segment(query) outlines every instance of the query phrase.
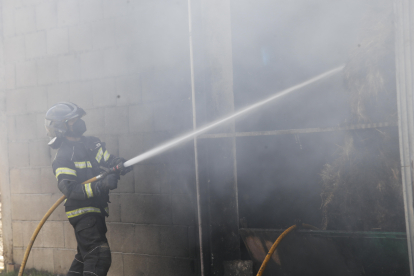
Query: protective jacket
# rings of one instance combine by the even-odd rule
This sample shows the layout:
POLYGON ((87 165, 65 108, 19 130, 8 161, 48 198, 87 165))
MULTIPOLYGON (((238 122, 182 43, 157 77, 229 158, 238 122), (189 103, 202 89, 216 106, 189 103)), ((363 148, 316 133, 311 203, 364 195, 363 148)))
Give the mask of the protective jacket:
POLYGON ((103 216, 108 214, 109 191, 105 190, 100 190, 97 182, 81 184, 99 174, 103 171, 101 167, 108 167, 108 165, 115 156, 109 154, 105 147, 105 143, 101 142, 98 138, 89 136, 88 137, 82 136, 80 141, 75 142, 64 139, 57 153, 52 165, 54 173, 58 181, 58 186, 60 190, 67 198, 65 204, 65 212, 70 222, 74 224, 84 216, 88 214, 99 214, 103 216))

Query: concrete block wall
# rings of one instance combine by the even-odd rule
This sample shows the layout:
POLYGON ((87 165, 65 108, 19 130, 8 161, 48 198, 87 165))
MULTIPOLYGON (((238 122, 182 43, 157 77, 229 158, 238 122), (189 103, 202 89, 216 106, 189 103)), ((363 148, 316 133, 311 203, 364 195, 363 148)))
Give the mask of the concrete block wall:
MULTIPOLYGON (((192 121, 187 1, 182 0, 171 2, 164 1, 90 0, 0 0, 1 9, 3 69, 1 91, 5 103, 2 107, 8 136, 1 143, 7 143, 10 207, 12 242, 9 259, 20 265, 28 241, 39 220, 61 195, 52 172, 51 163, 55 153, 48 148, 44 127, 44 114, 50 106, 61 101, 71 101, 86 109, 87 135, 96 136, 105 141, 110 152, 128 159, 176 136, 192 129, 192 121)), ((110 275, 196 275, 195 185, 193 145, 189 143, 136 165, 133 172, 122 178, 118 189, 111 194, 110 215, 108 219, 108 236, 113 259, 110 275)), ((27 266, 62 274, 66 272, 73 259, 76 247, 73 231, 65 216, 64 207, 60 206, 52 215, 41 231, 34 245, 27 266)))

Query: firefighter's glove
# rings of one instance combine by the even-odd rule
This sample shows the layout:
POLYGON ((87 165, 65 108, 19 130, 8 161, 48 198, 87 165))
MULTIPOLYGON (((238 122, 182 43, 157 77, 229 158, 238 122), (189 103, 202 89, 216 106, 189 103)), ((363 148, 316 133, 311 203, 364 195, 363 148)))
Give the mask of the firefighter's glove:
POLYGON ((119 177, 115 174, 110 174, 107 176, 102 180, 98 183, 99 189, 104 191, 113 190, 117 188, 118 178, 119 177))
MULTIPOLYGON (((111 167, 115 167, 115 166, 120 164, 121 163, 123 164, 127 161, 124 158, 118 157, 110 161, 109 166, 111 167)), ((123 167, 120 172, 120 175, 124 175, 131 171, 132 171, 133 167, 131 166, 127 167, 123 167)))

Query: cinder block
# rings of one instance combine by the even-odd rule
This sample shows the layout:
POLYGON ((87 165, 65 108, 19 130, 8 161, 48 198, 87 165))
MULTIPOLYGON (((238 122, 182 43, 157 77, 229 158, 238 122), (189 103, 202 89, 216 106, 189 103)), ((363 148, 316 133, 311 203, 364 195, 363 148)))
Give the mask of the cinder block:
POLYGON ((172 206, 173 220, 173 224, 184 225, 188 225, 190 226, 195 224, 195 218, 196 220, 195 213, 195 205, 193 199, 190 195, 186 194, 174 194, 170 197, 172 197, 172 206))
POLYGON ((4 76, 5 79, 4 84, 4 88, 8 90, 15 89, 16 85, 16 78, 15 63, 13 62, 8 62, 10 63, 5 63, 5 67, 4 76))
POLYGON ((76 249, 77 247, 77 243, 74 232, 73 226, 67 221, 65 221, 64 223, 63 221, 64 229, 64 237, 65 245, 64 247, 68 249, 76 249))
POLYGON ((54 265, 54 273, 62 274, 66 274, 68 271, 74 259, 75 253, 76 255, 76 250, 60 249, 53 249, 54 265))
MULTIPOLYGON (((115 21, 115 31, 116 41, 117 45, 126 45, 131 46, 136 43, 139 43, 139 38, 142 37, 142 26, 139 26, 137 21, 134 16, 124 16, 122 17, 118 17, 115 21)), ((128 5, 123 4, 126 6, 128 5)), ((134 47, 136 47, 135 44, 134 47)), ((120 6, 122 5, 117 5, 120 6)))
POLYGON ((41 215, 36 216, 36 213, 40 213, 40 209, 36 204, 39 200, 39 195, 32 195, 30 196, 26 194, 12 194, 11 196, 12 208, 12 216, 14 220, 32 220, 41 219, 41 215), (35 217, 32 217, 32 215, 35 215, 35 217), (24 204, 21 203, 24 202, 24 204))
POLYGON ((6 98, 6 107, 7 113, 8 115, 21 114, 25 114, 26 112, 26 96, 23 90, 19 89, 15 90, 7 91, 6 98))
POLYGON ((148 257, 148 275, 153 275, 174 276, 178 275, 183 276, 193 276, 197 275, 195 271, 194 262, 193 260, 167 257, 150 256, 152 257, 148 257))
POLYGON ((125 254, 127 255, 123 255, 124 265, 124 275, 144 276, 149 275, 164 275, 163 273, 159 274, 149 274, 147 273, 148 269, 148 257, 146 256, 139 255, 125 254))
POLYGON ((111 78, 106 78, 108 79, 103 79, 95 81, 92 82, 92 90, 93 96, 94 106, 99 107, 115 106, 116 105, 117 97, 115 85, 115 80, 111 78))
POLYGON ((70 87, 71 101, 76 104, 79 104, 81 108, 88 109, 93 108, 93 98, 91 82, 71 82, 70 87))
POLYGON ((123 258, 123 254, 119 253, 113 253, 112 251, 112 261, 110 269, 108 273, 108 276, 124 276, 123 258))
MULTIPOLYGON (((13 245, 13 260, 15 264, 21 264, 24 256, 25 250, 25 248, 21 247, 14 247, 13 245)), ((30 254, 26 264, 26 268, 29 269, 34 267, 34 259, 32 254, 30 254)))
POLYGON ((37 84, 37 72, 36 63, 33 59, 33 61, 21 62, 16 63, 16 83, 17 87, 33 86, 37 84))
POLYGON ((61 193, 58 188, 57 181, 57 180, 54 175, 51 167, 40 168, 40 176, 41 182, 40 180, 41 186, 41 193, 61 194, 61 193))
POLYGON ((134 225, 130 224, 109 223, 107 224, 108 232, 108 238, 111 249, 111 251, 118 252, 128 253, 132 253, 136 243, 134 237, 134 225))
POLYGON ((35 10, 33 6, 26 6, 15 10, 15 23, 16 33, 18 34, 22 34, 32 32, 34 32, 36 27, 35 14, 35 10))
POLYGON ((50 166, 51 164, 51 158, 49 150, 49 148, 46 141, 44 140, 37 140, 33 141, 30 141, 29 144, 30 164, 32 166, 50 166))
POLYGON ((47 87, 48 98, 48 102, 47 107, 49 108, 55 104, 59 102, 70 101, 70 88, 69 83, 57 83, 59 84, 54 84, 47 87))
MULTIPOLYGON (((169 169, 170 183, 173 190, 175 194, 195 194, 195 174, 194 161, 190 160, 192 161, 186 162, 178 162, 169 164, 169 169)), ((193 149, 187 149, 192 146, 192 145, 188 145, 181 149, 182 152, 189 151, 189 155, 194 156, 193 149)), ((181 150, 179 148, 177 151, 181 150)))
POLYGON ((23 227, 22 222, 18 221, 13 221, 12 224, 12 228, 13 246, 19 247, 23 247, 25 246, 23 240, 23 227))
POLYGON ((74 52, 87 51, 92 49, 92 29, 90 25, 88 24, 84 24, 80 26, 74 26, 69 28, 69 51, 74 52))
MULTIPOLYGON (((44 215, 57 200, 62 195, 38 194, 12 194, 11 198, 12 202, 12 216, 14 220, 23 220, 40 221, 44 215), (24 202, 24 204, 21 203, 24 202)), ((49 221, 57 221, 55 220, 65 221, 67 220, 63 205, 62 205, 57 208, 57 210, 50 215, 49 221)))
POLYGON ((159 255, 177 257, 189 257, 188 236, 188 227, 176 226, 157 226, 155 231, 159 233, 159 237, 158 248, 158 252, 154 255, 159 255))
POLYGON ((84 118, 83 118, 85 122, 87 127, 87 131, 84 135, 92 136, 96 136, 100 134, 104 133, 105 126, 104 119, 104 109, 102 108, 97 108, 93 109, 90 109, 86 110, 87 114, 84 118))
POLYGON ((17 61, 21 61, 25 59, 25 38, 22 34, 21 36, 7 37, 9 38, 4 39, 3 45, 4 49, 4 60, 7 62, 17 61))
MULTIPOLYGON (((0 92, 0 107, 2 111, 3 109, 4 114, 7 116, 7 114, 5 114, 6 108, 6 100, 7 92, 3 90, 3 91, 0 92)), ((6 129, 7 127, 7 117, 6 119, 6 120, 2 120, 1 124, 0 122, 0 126, 2 129, 6 129)), ((6 136, 4 132, 1 134, 0 135, 0 139, 6 138, 6 136)))
POLYGON ((103 7, 104 17, 109 18, 117 17, 127 15, 131 8, 131 6, 130 1, 126 0, 120 0, 116 2, 115 2, 111 0, 103 0, 103 7))
MULTIPOLYGON (((138 44, 138 49, 137 55, 138 54, 140 63, 139 66, 141 70, 139 71, 144 72, 151 71, 155 71, 151 64, 158 64, 157 69, 165 67, 165 64, 161 63, 157 63, 159 60, 155 61, 156 55, 155 47, 159 47, 158 43, 153 42, 156 38, 147 35, 150 33, 158 33, 157 31, 153 30, 153 28, 149 26, 145 26, 147 27, 140 30, 145 34, 146 40, 138 44), (152 49, 151 47, 152 44, 152 49)), ((146 17, 137 20, 137 24, 145 24, 144 18, 149 19, 149 16, 144 16, 146 17)), ((155 88, 156 86, 147 86, 149 87, 155 88)), ((150 76, 146 75, 146 79, 150 76)), ((155 84, 152 81, 151 83, 153 85, 155 84)), ((150 84, 149 82, 145 84, 150 84)), ((154 79, 154 77, 151 78, 154 79)))
POLYGON ((160 100, 167 95, 164 90, 164 94, 161 85, 164 81, 165 80, 161 78, 156 74, 154 69, 146 69, 141 73, 141 77, 142 83, 141 81, 142 101, 145 103, 160 100))
POLYGON ((173 130, 181 132, 188 131, 192 129, 192 118, 193 118, 191 101, 188 98, 187 100, 175 101, 170 101, 158 102, 153 105, 153 126, 155 131, 164 131, 173 130))
MULTIPOLYGON (((175 68, 178 70, 185 70, 185 71, 189 79, 189 67, 190 63, 189 58, 189 44, 186 40, 188 35, 188 22, 183 24, 181 20, 187 16, 183 14, 182 18, 177 17, 170 20, 173 20, 175 24, 175 29, 169 29, 167 24, 165 27, 160 27, 163 25, 152 25, 155 27, 149 31, 160 34, 149 39, 147 42, 152 44, 153 48, 149 52, 148 58, 152 58, 153 63, 165 68, 175 68), (183 25, 180 27, 180 23, 183 25)), ((171 82, 171 85, 175 85, 177 82, 171 82)), ((145 62, 143 59, 144 64, 149 61, 149 59, 145 62)), ((176 9, 176 11, 180 11, 180 9, 176 9)), ((165 13, 167 15, 173 13, 165 13)))
POLYGON ((21 1, 7 0, 3 0, 2 3, 2 7, 5 8, 16 8, 17 6, 21 6, 21 3, 18 3, 21 1))
POLYGON ((45 112, 47 109, 47 92, 45 87, 32 87, 34 88, 29 88, 23 92, 27 93, 26 94, 26 111, 29 112, 45 112))
POLYGON ((102 19, 103 17, 103 5, 102 0, 84 0, 80 2, 80 17, 82 22, 96 21, 102 19))
POLYGON ((152 116, 153 118, 153 110, 147 105, 136 105, 132 106, 129 106, 129 129, 131 133, 149 132, 153 131, 152 116))
POLYGON ((9 166, 12 168, 29 166, 29 147, 27 142, 9 142, 9 166))
POLYGON ((109 134, 123 134, 128 133, 128 108, 124 107, 113 107, 111 108, 106 108, 105 111, 105 132, 109 134))
POLYGON ((127 76, 125 77, 121 77, 117 78, 116 83, 117 105, 130 105, 139 104, 141 101, 140 76, 127 76))
POLYGON ((36 135, 36 116, 30 115, 18 115, 16 116, 10 116, 8 119, 8 123, 9 139, 14 140, 26 140, 34 138, 36 135))
POLYGON ((105 62, 105 76, 116 76, 128 74, 130 66, 131 60, 131 47, 123 47, 121 48, 112 48, 104 52, 105 58, 104 56, 105 62))
POLYGON ((179 257, 187 257, 189 252, 188 247, 188 240, 187 227, 169 226, 159 226, 137 225, 135 227, 135 236, 133 253, 153 255, 157 255, 179 257))
POLYGON ((149 254, 147 255, 156 254, 159 252, 160 245, 160 241, 159 228, 157 227, 146 225, 135 225, 135 232, 134 236, 135 238, 133 246, 133 253, 144 254, 149 254))
MULTIPOLYGON (((134 193, 135 191, 134 172, 135 171, 133 171, 121 177, 120 181, 118 183, 118 188, 115 190, 114 191, 118 193, 134 193)), ((133 170, 135 170, 134 167, 133 170)))
MULTIPOLYGON (((169 186, 169 177, 167 168, 165 164, 138 164, 134 166, 135 190, 136 193, 144 193, 146 194, 151 193, 161 193, 161 187, 169 186)), ((163 190, 165 194, 165 187, 163 190)))
POLYGON ((33 58, 41 57, 46 55, 46 34, 43 30, 39 32, 31 33, 26 35, 25 38, 25 42, 26 58, 32 59, 33 58))
MULTIPOLYGON (((129 71, 131 75, 138 75, 138 73, 141 77, 141 72, 144 70, 142 65, 142 61, 146 56, 146 52, 142 50, 141 44, 143 40, 142 39, 143 35, 139 35, 142 33, 143 26, 141 25, 142 26, 137 26, 140 30, 136 31, 135 38, 137 42, 132 42, 128 43, 128 46, 131 47, 130 51, 129 71)), ((153 65, 155 64, 154 62, 153 65)), ((157 67, 158 69, 158 64, 157 67)))
POLYGON ((64 230, 63 223, 65 222, 59 221, 49 221, 47 222, 46 222, 42 229, 42 234, 44 238, 43 241, 43 247, 44 247, 51 248, 49 247, 58 248, 63 248, 65 245, 64 230))
POLYGON ((46 144, 50 141, 50 139, 47 135, 47 133, 45 127, 45 114, 47 109, 45 109, 45 111, 41 113, 33 114, 33 115, 36 119, 36 126, 35 124, 36 130, 36 135, 38 139, 42 139, 44 140, 46 144))
POLYGON ((59 0, 57 3, 57 10, 58 26, 69 26, 74 25, 78 23, 80 18, 80 13, 79 0, 73 0, 69 1, 63 0, 59 0))
POLYGON ((56 57, 52 57, 50 58, 46 58, 38 60, 37 59, 38 80, 38 84, 40 85, 54 83, 58 82, 58 61, 56 57))
POLYGON ((124 158, 127 160, 136 156, 144 152, 143 142, 143 138, 142 135, 136 134, 138 135, 130 135, 120 136, 119 139, 119 156, 124 158))
POLYGON ((15 8, 14 6, 8 7, 3 4, 2 11, 2 20, 3 26, 2 24, 3 35, 6 37, 10 37, 15 35, 15 8))
POLYGON ((68 28, 59 28, 57 29, 52 29, 47 31, 47 51, 48 55, 59 55, 63 54, 68 53, 69 49, 69 35, 68 28))
POLYGON ((41 193, 41 186, 40 169, 26 168, 21 169, 10 169, 10 178, 11 194, 20 194, 41 193))
POLYGON ((89 79, 102 78, 105 76, 104 73, 104 56, 102 52, 98 51, 93 51, 95 52, 91 52, 85 53, 80 55, 81 63, 81 75, 82 79, 86 80, 89 79))
POLYGON ((107 219, 107 221, 116 222, 120 222, 121 220, 121 211, 120 206, 121 204, 120 200, 120 196, 116 194, 110 194, 110 199, 111 203, 107 204, 109 205, 109 216, 107 219))
POLYGON ((48 0, 19 0, 15 1, 16 3, 16 7, 27 6, 35 6, 47 1, 50 1, 48 0))
MULTIPOLYGON (((80 60, 78 56, 76 55, 67 55, 69 56, 65 56, 59 57, 58 61, 59 81, 71 81, 80 79, 80 60)), ((74 0, 72 1, 64 1, 69 3, 73 2, 77 2, 74 0)), ((58 2, 62 4, 62 1, 58 2)))
MULTIPOLYGON (((38 225, 39 221, 26 221, 22 222, 22 228, 23 232, 22 232, 24 247, 27 247, 35 230, 38 225)), ((39 234, 36 239, 33 245, 33 247, 43 247, 44 240, 45 236, 43 235, 44 234, 39 232, 39 234)))
POLYGON ((54 260, 53 253, 54 255, 53 249, 39 248, 33 248, 31 254, 33 254, 34 266, 35 269, 45 271, 54 271, 54 260))
POLYGON ((36 26, 37 30, 42 30, 54 28, 57 26, 57 1, 46 1, 48 2, 44 2, 41 4, 36 6, 35 10, 36 12, 36 26))
POLYGON ((111 19, 107 19, 99 21, 94 22, 91 24, 93 37, 92 42, 93 48, 96 49, 103 49, 115 46, 115 30, 114 19, 110 18, 111 19))
MULTIPOLYGON (((180 63, 163 70, 146 69, 142 74, 141 78, 142 82, 142 98, 143 102, 146 102, 171 99, 179 99, 183 100, 191 98, 191 91, 190 68, 185 64, 187 64, 184 60, 180 60, 180 63)), ((162 66, 148 56, 144 56, 150 60, 148 60, 149 64, 149 68, 155 64, 162 66)), ((151 47, 155 47, 153 44, 151 47)), ((167 50, 170 54, 172 53, 167 50)))
POLYGON ((170 195, 149 195, 127 194, 121 194, 121 222, 128 222, 150 224, 158 224, 163 225, 172 223, 171 208, 171 199, 170 195))

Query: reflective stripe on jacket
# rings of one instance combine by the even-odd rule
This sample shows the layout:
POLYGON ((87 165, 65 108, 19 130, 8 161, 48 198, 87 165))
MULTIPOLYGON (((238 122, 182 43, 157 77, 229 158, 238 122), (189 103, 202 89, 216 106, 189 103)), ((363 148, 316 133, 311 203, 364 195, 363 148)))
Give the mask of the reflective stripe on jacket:
POLYGON ((110 161, 114 156, 110 155, 106 149, 105 144, 95 137, 82 137, 81 141, 75 142, 69 141, 65 139, 58 151, 52 165, 54 173, 58 181, 59 188, 67 197, 65 204, 65 210, 69 220, 76 218, 89 213, 99 213, 103 214, 108 213, 105 209, 109 200, 109 196, 107 191, 99 191, 96 183, 81 184, 91 178, 101 173, 100 166, 107 167, 110 161))

